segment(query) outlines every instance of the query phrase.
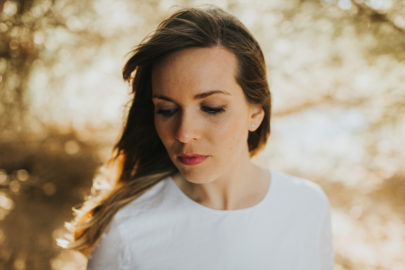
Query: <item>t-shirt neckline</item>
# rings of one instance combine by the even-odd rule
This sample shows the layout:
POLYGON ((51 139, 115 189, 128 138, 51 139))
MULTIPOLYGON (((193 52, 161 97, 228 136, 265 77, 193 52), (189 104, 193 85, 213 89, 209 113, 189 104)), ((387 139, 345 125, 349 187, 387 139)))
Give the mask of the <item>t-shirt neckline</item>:
POLYGON ((264 197, 259 202, 252 206, 244 208, 238 209, 232 209, 228 210, 216 209, 203 205, 193 200, 186 195, 177 185, 172 177, 173 176, 169 176, 169 180, 170 184, 175 191, 181 198, 185 202, 192 207, 199 209, 203 211, 212 213, 217 214, 241 213, 251 212, 262 207, 271 196, 270 195, 274 189, 274 182, 275 176, 273 172, 270 168, 267 168, 270 176, 270 183, 267 191, 264 197))

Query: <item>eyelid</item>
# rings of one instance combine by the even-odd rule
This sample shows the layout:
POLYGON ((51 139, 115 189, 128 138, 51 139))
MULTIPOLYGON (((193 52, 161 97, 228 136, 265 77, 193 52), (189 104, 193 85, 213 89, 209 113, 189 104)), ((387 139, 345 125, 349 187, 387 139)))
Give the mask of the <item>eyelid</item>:
POLYGON ((220 113, 225 112, 226 106, 227 105, 217 106, 210 106, 205 105, 201 106, 202 110, 207 113, 212 114, 216 114, 220 113))
MULTIPOLYGON (((179 106, 173 105, 175 104, 169 104, 172 102, 166 102, 162 101, 164 102, 159 102, 155 104, 154 105, 155 109, 155 113, 164 117, 170 117, 172 116, 180 110, 179 106)), ((220 105, 208 104, 204 104, 205 102, 201 104, 200 105, 200 110, 210 115, 214 115, 222 113, 226 111, 227 105, 228 104, 220 105)))
POLYGON ((178 108, 170 109, 159 108, 155 110, 155 113, 160 115, 164 117, 169 117, 175 114, 178 110, 178 108))

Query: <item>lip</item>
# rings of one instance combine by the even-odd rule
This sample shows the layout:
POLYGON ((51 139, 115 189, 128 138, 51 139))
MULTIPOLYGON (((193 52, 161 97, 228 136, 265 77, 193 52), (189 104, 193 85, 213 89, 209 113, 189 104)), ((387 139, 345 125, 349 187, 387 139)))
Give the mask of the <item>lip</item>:
POLYGON ((192 155, 181 154, 177 156, 177 159, 181 162, 186 165, 196 165, 201 163, 207 159, 208 157, 207 155, 191 154, 192 155))

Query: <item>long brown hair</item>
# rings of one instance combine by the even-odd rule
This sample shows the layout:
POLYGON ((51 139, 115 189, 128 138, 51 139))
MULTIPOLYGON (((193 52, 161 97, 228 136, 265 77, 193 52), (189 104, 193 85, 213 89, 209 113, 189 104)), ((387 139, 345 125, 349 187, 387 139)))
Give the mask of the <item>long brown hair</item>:
POLYGON ((75 209, 76 216, 72 223, 71 230, 73 235, 65 247, 78 250, 87 256, 95 245, 103 232, 117 211, 138 197, 154 185, 169 175, 177 172, 157 134, 154 125, 154 113, 152 100, 151 77, 151 71, 155 62, 171 53, 187 48, 196 47, 207 47, 222 46, 232 51, 238 59, 238 72, 235 79, 241 87, 247 100, 252 103, 262 105, 264 112, 264 119, 257 130, 249 133, 248 140, 249 151, 251 156, 255 155, 265 144, 270 133, 271 98, 266 76, 266 68, 263 54, 258 43, 244 25, 235 17, 217 7, 202 8, 188 8, 180 10, 159 24, 156 30, 132 51, 132 55, 123 68, 123 79, 132 84, 133 97, 126 122, 121 136, 114 148, 113 163, 118 164, 117 178, 108 193, 104 193, 101 197, 94 194, 80 209, 75 209))

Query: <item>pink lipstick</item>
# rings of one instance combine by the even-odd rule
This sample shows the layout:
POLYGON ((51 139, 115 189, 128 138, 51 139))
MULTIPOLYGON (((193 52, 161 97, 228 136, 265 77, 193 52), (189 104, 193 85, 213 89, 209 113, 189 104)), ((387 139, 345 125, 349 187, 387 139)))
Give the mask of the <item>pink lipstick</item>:
POLYGON ((178 158, 183 164, 188 165, 196 165, 201 163, 209 156, 195 154, 189 155, 182 154, 178 156, 178 158))

